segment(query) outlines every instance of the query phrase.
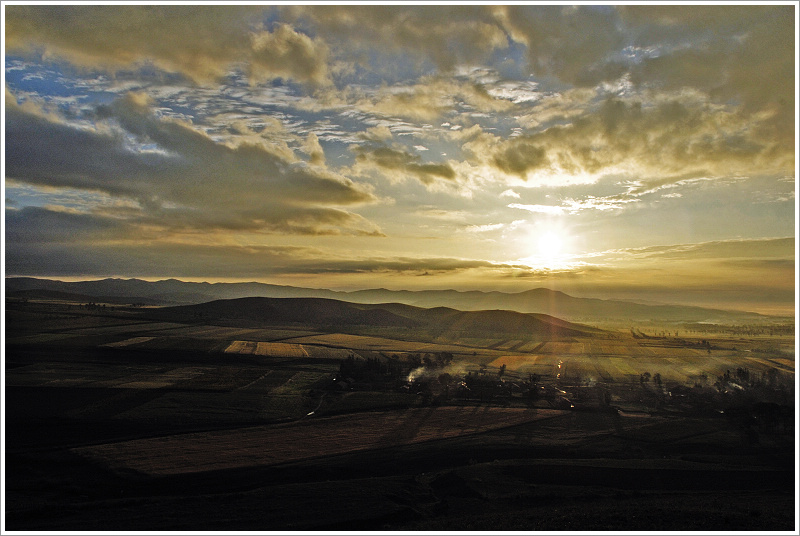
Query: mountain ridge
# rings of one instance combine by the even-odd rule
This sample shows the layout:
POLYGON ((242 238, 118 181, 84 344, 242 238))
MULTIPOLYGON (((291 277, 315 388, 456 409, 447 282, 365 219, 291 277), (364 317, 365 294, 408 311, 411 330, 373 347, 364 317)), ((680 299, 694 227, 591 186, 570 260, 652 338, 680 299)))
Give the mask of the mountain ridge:
POLYGON ((673 322, 756 322, 771 318, 762 314, 670 304, 645 304, 632 301, 577 297, 559 291, 541 287, 515 293, 476 290, 462 291, 452 289, 432 290, 405 290, 367 289, 352 291, 340 291, 289 286, 255 282, 229 283, 187 282, 176 279, 168 279, 150 282, 139 279, 108 278, 99 280, 67 282, 55 280, 25 277, 6 277, 5 282, 7 296, 13 296, 20 291, 45 290, 72 293, 98 297, 136 299, 150 304, 153 299, 161 305, 189 305, 217 300, 250 297, 289 298, 327 298, 359 303, 398 303, 427 308, 443 306, 465 311, 497 309, 529 313, 542 313, 569 320, 580 321, 622 320, 673 322))

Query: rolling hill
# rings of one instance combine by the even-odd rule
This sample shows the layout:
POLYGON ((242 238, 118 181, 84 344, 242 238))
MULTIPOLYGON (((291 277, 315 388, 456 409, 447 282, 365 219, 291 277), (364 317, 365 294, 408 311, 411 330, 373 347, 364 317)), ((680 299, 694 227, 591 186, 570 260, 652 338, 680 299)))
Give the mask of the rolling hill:
POLYGON ((396 303, 367 305, 322 298, 240 298, 228 300, 218 300, 201 304, 160 308, 145 313, 148 318, 177 322, 196 322, 258 326, 290 325, 311 328, 356 331, 373 328, 386 328, 428 334, 455 333, 511 336, 524 338, 557 339, 602 334, 602 330, 569 322, 544 314, 532 314, 501 310, 463 311, 442 307, 428 309, 396 303))

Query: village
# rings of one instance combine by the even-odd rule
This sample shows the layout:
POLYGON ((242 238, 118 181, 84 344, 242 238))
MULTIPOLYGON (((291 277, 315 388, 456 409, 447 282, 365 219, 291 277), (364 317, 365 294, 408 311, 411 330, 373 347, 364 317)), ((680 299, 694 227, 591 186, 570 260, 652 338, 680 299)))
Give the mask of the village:
POLYGON ((324 389, 331 393, 392 391, 415 394, 419 406, 429 406, 481 404, 631 415, 687 415, 708 416, 723 415, 742 428, 743 433, 755 442, 759 432, 789 434, 794 432, 794 391, 791 377, 773 369, 759 375, 744 366, 714 378, 702 373, 691 386, 673 381, 664 380, 659 372, 644 372, 634 381, 599 382, 592 378, 565 374, 564 362, 560 359, 552 366, 524 374, 507 370, 505 363, 499 367, 490 367, 484 364, 468 367, 454 363, 454 355, 448 351, 431 353, 385 354, 365 358, 352 354, 340 362, 339 371, 331 376, 324 389))

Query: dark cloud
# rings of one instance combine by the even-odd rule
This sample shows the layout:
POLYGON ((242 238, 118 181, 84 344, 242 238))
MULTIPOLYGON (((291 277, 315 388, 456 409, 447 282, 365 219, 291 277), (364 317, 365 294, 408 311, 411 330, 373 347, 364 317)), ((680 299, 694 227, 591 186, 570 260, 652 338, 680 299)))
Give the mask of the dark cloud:
POLYGON ((7 243, 20 245, 59 243, 69 244, 79 241, 92 241, 124 236, 119 222, 110 219, 87 214, 30 206, 19 209, 7 210, 5 216, 6 233, 5 238, 7 243))
POLYGON ((624 45, 624 36, 618 23, 618 18, 614 10, 603 6, 518 6, 510 5, 496 8, 505 28, 513 39, 526 45, 529 67, 538 76, 554 76, 565 82, 582 86, 593 86, 605 80, 616 80, 622 73, 622 64, 610 58, 612 54, 624 45))
POLYGON ((120 195, 134 195, 138 192, 135 183, 148 175, 148 170, 165 170, 174 167, 174 160, 158 154, 136 155, 125 147, 122 136, 102 133, 95 130, 81 129, 26 110, 7 99, 5 121, 6 151, 5 155, 6 177, 34 184, 55 187, 71 187, 92 190, 97 190, 120 195), (126 180, 120 180, 120 174, 124 174, 126 180))
POLYGON ((412 176, 424 184, 428 185, 433 183, 436 179, 452 180, 456 179, 456 172, 449 163, 423 163, 421 157, 398 148, 375 144, 367 146, 356 146, 352 149, 356 154, 356 161, 362 164, 370 164, 378 167, 385 173, 399 177, 412 176))
POLYGON ((54 121, 44 116, 29 112, 12 102, 8 103, 6 129, 7 146, 6 175, 19 182, 41 186, 94 190, 135 199, 143 209, 140 218, 170 229, 188 228, 231 229, 307 234, 329 234, 336 233, 381 234, 376 226, 342 207, 374 202, 375 198, 369 189, 317 165, 309 165, 277 145, 246 143, 232 147, 216 141, 186 123, 156 117, 139 98, 130 95, 98 110, 110 128, 89 130, 54 121), (132 145, 126 136, 133 136, 139 144, 132 145), (115 123, 123 130, 112 130, 115 123))

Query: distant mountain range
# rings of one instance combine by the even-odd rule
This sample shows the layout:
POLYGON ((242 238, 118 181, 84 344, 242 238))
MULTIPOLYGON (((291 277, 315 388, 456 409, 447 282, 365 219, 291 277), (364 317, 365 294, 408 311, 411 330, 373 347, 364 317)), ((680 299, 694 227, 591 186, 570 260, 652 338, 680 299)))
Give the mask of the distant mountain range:
POLYGON ((677 305, 654 305, 625 301, 574 297, 559 291, 541 288, 515 293, 492 291, 425 290, 420 291, 373 289, 348 292, 257 283, 196 283, 171 279, 152 282, 135 279, 109 279, 71 282, 23 277, 5 278, 6 293, 7 297, 23 297, 43 299, 50 293, 50 299, 69 299, 110 303, 135 303, 147 305, 180 305, 197 304, 216 300, 255 297, 282 298, 327 298, 362 304, 396 303, 425 308, 446 307, 463 311, 508 310, 523 313, 539 313, 578 322, 624 321, 742 323, 767 321, 770 317, 753 313, 677 305))

